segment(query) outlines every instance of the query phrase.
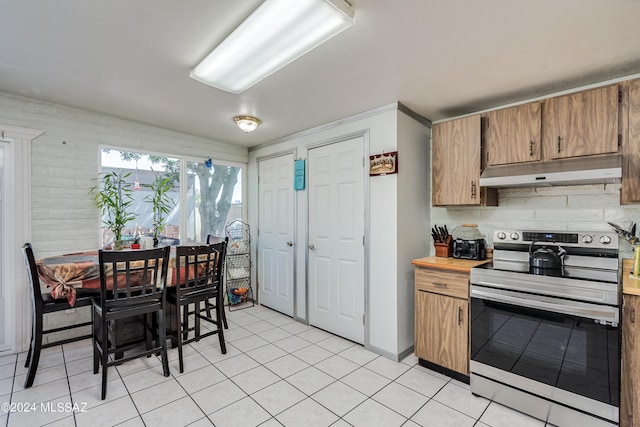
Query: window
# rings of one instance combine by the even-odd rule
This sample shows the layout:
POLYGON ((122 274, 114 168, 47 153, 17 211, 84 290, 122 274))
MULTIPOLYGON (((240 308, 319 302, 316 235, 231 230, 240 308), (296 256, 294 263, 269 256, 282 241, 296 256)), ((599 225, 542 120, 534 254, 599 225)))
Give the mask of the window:
MULTIPOLYGON (((135 220, 129 222, 123 231, 124 240, 133 240, 137 235, 153 236, 153 217, 152 206, 148 199, 151 194, 149 186, 158 177, 170 177, 174 187, 169 193, 173 203, 173 208, 166 218, 166 224, 159 238, 159 245, 191 244, 206 241, 207 235, 224 236, 224 226, 234 220, 243 218, 242 176, 243 166, 226 164, 209 160, 199 161, 147 153, 112 149, 102 149, 101 154, 101 162, 102 172, 120 171, 124 174, 128 174, 127 180, 134 189, 133 194, 134 198, 133 209, 135 220)), ((103 226, 102 233, 102 245, 108 245, 113 239, 113 234, 103 226)))

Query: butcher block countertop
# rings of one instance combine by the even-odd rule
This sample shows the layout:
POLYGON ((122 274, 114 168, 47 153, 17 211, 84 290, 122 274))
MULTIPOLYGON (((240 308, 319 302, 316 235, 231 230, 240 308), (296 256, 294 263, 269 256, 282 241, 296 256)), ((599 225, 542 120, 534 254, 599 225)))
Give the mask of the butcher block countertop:
POLYGON ((459 259, 450 257, 448 258, 432 256, 428 257, 415 259, 411 262, 416 266, 437 269, 469 273, 471 268, 490 262, 491 259, 482 260, 482 261, 459 259))
POLYGON ((623 293, 633 295, 640 295, 640 278, 635 278, 630 275, 633 269, 633 259, 623 259, 622 283, 623 287, 623 293))

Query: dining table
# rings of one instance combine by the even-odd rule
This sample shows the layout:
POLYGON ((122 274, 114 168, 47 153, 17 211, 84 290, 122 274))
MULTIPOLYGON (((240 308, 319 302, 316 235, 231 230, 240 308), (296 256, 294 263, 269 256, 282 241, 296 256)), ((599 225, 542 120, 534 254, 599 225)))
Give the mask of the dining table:
MULTIPOLYGON (((99 250, 65 254, 46 257, 35 261, 41 282, 51 289, 51 296, 56 299, 66 299, 73 308, 75 302, 77 289, 90 290, 95 290, 97 295, 101 286, 100 281, 99 250)), ((176 270, 175 247, 172 245, 171 249, 167 274, 167 286, 174 286, 176 282, 176 270)), ((112 289, 113 277, 107 277, 107 289, 112 289)), ((185 277, 184 266, 179 277, 185 277)), ((109 266, 105 266, 109 275, 109 266)))

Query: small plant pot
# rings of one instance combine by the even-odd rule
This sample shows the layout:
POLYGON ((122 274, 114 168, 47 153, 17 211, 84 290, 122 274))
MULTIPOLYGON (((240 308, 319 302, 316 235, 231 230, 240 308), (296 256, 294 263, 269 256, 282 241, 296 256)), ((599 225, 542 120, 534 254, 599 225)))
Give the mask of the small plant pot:
POLYGON ((113 249, 116 250, 120 250, 124 249, 124 241, 122 240, 115 240, 113 245, 113 249))
POLYGON ((137 243, 132 243, 130 246, 131 249, 134 250, 139 250, 141 248, 141 244, 137 243))

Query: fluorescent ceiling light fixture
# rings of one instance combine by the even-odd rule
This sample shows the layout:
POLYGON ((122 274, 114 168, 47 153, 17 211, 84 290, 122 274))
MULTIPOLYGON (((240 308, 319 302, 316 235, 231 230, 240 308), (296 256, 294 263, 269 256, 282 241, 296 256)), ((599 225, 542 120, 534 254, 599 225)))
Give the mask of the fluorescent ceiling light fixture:
POLYGON ((265 0, 252 14, 191 71, 190 77, 203 83, 228 92, 240 93, 354 24, 354 11, 350 4, 343 0, 265 0))
POLYGON ((258 127, 261 122, 259 119, 251 116, 234 116, 234 120, 237 126, 246 133, 254 131, 258 127))

